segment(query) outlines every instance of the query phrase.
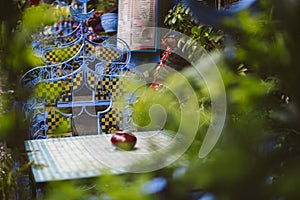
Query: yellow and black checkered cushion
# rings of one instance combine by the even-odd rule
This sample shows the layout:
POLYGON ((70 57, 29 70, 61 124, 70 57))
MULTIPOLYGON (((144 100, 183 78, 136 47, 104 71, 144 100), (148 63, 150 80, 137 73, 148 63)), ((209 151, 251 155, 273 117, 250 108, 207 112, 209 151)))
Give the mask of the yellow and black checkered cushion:
POLYGON ((61 78, 63 76, 67 76, 71 74, 80 67, 80 64, 71 60, 71 61, 66 64, 56 64, 56 67, 50 67, 53 69, 51 69, 54 76, 52 77, 57 78, 61 78))
POLYGON ((110 77, 106 76, 97 76, 97 82, 95 90, 95 100, 110 100, 111 98, 111 94, 110 85, 110 77), (103 81, 104 80, 106 81, 103 81))
POLYGON ((65 85, 64 88, 63 92, 61 93, 58 99, 58 101, 63 102, 68 102, 72 101, 72 86, 71 82, 67 80, 65 85))
POLYGON ((48 113, 46 121, 47 127, 48 125, 47 136, 48 136, 52 134, 57 134, 68 133, 72 132, 71 119, 70 117, 67 117, 63 115, 58 111, 56 107, 46 107, 46 109, 48 113))
POLYGON ((67 37, 65 36, 59 37, 58 40, 63 44, 72 42, 76 40, 78 38, 74 35, 72 35, 68 36, 67 37))
POLYGON ((54 68, 53 66, 52 69, 51 69, 54 76, 54 77, 59 78, 57 77, 62 77, 63 75, 63 71, 62 70, 63 66, 61 65, 56 65, 58 66, 54 68))
POLYGON ((109 112, 102 114, 100 114, 100 120, 99 118, 100 123, 101 133, 104 134, 109 134, 113 133, 121 127, 122 127, 122 114, 117 107, 112 107, 112 108, 109 112))
POLYGON ((58 48, 45 52, 44 57, 44 59, 48 62, 58 63, 61 62, 65 61, 73 57, 79 52, 81 45, 82 44, 78 44, 65 48, 60 49, 58 48))
POLYGON ((93 45, 89 43, 86 43, 86 49, 85 47, 86 55, 89 56, 93 56, 101 58, 108 63, 118 59, 121 55, 120 51, 119 51, 114 48, 101 46, 99 45, 93 45))
POLYGON ((57 98, 65 91, 65 85, 64 81, 50 81, 48 82, 42 82, 38 84, 37 85, 35 89, 35 94, 38 99, 45 99, 46 105, 55 105, 56 103, 57 98))
POLYGON ((71 79, 72 85, 73 90, 75 90, 79 89, 82 84, 84 79, 83 77, 83 73, 84 72, 80 71, 79 72, 72 75, 72 81, 71 79))
POLYGON ((65 80, 52 81, 46 82, 42 82, 37 84, 35 90, 35 97, 38 99, 44 100, 47 106, 48 105, 56 105, 56 102, 59 101, 64 102, 68 102, 72 101, 72 91, 78 89, 81 85, 83 81, 83 72, 81 71, 77 73, 72 75, 73 78, 65 80))
POLYGON ((89 70, 86 74, 87 85, 93 90, 95 90, 96 86, 96 81, 97 81, 99 76, 98 76, 94 73, 93 73, 90 71, 89 70))
POLYGON ((110 90, 110 84, 111 80, 110 82, 110 76, 101 76, 101 79, 98 85, 98 87, 99 87, 106 90, 110 90))
POLYGON ((121 83, 120 78, 118 77, 111 77, 110 82, 110 90, 113 98, 116 100, 122 95, 122 93, 124 85, 122 84, 121 83))
POLYGON ((107 90, 96 90, 95 95, 95 100, 109 100, 111 99, 111 95, 109 91, 107 90))
POLYGON ((73 74, 71 78, 64 81, 64 87, 62 92, 59 96, 58 101, 63 102, 68 102, 72 101, 72 95, 73 91, 78 89, 81 86, 84 79, 83 77, 83 73, 81 70, 79 73, 73 74))
POLYGON ((105 47, 101 47, 103 48, 96 48, 95 51, 97 57, 100 57, 107 62, 111 62, 119 58, 120 57, 119 52, 111 48, 105 47))
POLYGON ((85 45, 86 45, 85 48, 85 52, 87 56, 96 56, 95 51, 95 45, 92 44, 88 42, 86 42, 85 45))
POLYGON ((105 65, 104 74, 110 74, 111 68, 110 63, 117 60, 121 57, 122 53, 122 52, 116 49, 116 48, 100 46, 101 45, 95 45, 88 43, 86 43, 86 45, 85 52, 87 56, 93 56, 99 58, 101 58, 104 62, 105 60, 105 65))
POLYGON ((99 91, 108 91, 110 92, 113 99, 116 100, 122 95, 123 89, 123 84, 121 84, 120 78, 116 76, 104 75, 105 76, 100 76, 100 79, 98 79, 97 89, 97 93, 99 91))

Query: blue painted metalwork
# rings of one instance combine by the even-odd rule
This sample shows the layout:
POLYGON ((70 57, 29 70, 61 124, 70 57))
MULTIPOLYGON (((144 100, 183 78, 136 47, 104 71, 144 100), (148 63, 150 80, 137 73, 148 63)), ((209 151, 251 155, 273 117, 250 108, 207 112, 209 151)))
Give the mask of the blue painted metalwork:
POLYGON ((86 3, 90 1, 91 0, 76 0, 77 2, 86 3))
MULTIPOLYGON (((121 78, 134 71, 130 63, 131 55, 130 49, 126 43, 117 37, 103 37, 101 42, 95 42, 88 39, 91 32, 86 26, 84 22, 93 15, 94 11, 87 13, 80 13, 71 7, 70 11, 74 19, 78 21, 77 27, 72 31, 66 33, 62 33, 63 28, 51 34, 41 34, 35 37, 33 44, 34 50, 45 60, 45 65, 36 67, 30 70, 23 75, 20 81, 24 88, 34 92, 31 98, 24 102, 23 107, 25 113, 28 118, 30 131, 28 137, 31 139, 49 138, 49 134, 54 134, 61 125, 70 126, 71 133, 67 136, 75 135, 73 127, 73 119, 79 117, 84 113, 89 116, 97 118, 98 124, 98 134, 103 133, 108 133, 113 130, 111 126, 120 126, 115 123, 106 122, 102 117, 116 115, 114 105, 117 100, 122 94, 122 82, 121 78), (75 100, 80 97, 80 93, 89 93, 88 99, 84 98, 79 101, 75 100), (95 113, 91 113, 87 108, 92 106, 96 108, 103 107, 100 111, 95 109, 95 113), (75 108, 81 108, 77 114, 71 111, 75 108)), ((129 106, 125 106, 123 112, 127 121, 132 111, 128 110, 129 106)), ((128 123, 123 121, 119 123, 128 129, 128 123)), ((59 5, 66 6, 63 2, 58 1, 59 5)), ((83 1, 76 0, 83 3, 89 2, 87 0, 83 1)), ((118 113, 118 117, 123 115, 118 113)))
MULTIPOLYGON (((66 2, 60 0, 56 0, 57 4, 60 6, 68 6, 70 5, 66 2)), ((88 1, 90 0, 86 0, 88 1)))
POLYGON ((72 15, 76 21, 83 21, 87 20, 93 16, 94 12, 94 10, 92 10, 88 13, 81 13, 77 11, 71 7, 70 6, 70 11, 72 15))

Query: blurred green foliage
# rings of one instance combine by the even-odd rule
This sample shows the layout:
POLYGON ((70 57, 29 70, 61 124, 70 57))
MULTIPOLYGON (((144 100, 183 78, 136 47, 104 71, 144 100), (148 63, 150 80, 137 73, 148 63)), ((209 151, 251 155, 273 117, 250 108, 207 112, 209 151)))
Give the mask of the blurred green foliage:
MULTIPOLYGON (((188 78, 198 97, 201 118, 199 130, 193 143, 185 154, 174 164, 158 171, 140 174, 125 174, 120 176, 106 174, 95 180, 74 182, 52 183, 45 189, 45 199, 200 199, 207 194, 214 199, 277 199, 300 199, 299 187, 300 181, 300 133, 299 118, 300 95, 298 87, 300 70, 298 66, 300 60, 299 33, 300 29, 297 25, 300 13, 300 2, 291 0, 280 1, 260 0, 255 11, 245 10, 239 13, 236 18, 224 21, 224 25, 231 39, 230 43, 226 43, 224 52, 216 52, 221 55, 213 58, 223 77, 227 95, 227 117, 222 136, 214 150, 204 160, 198 157, 199 149, 210 121, 210 100, 205 85, 191 67, 182 72, 188 78), (160 186, 151 182, 159 177, 166 181, 165 185, 160 186), (144 189, 152 183, 157 190, 144 189), (232 53, 228 57, 226 46, 232 53), (83 184, 89 189, 81 188, 83 184)), ((18 77, 29 66, 38 61, 32 59, 29 38, 35 28, 41 26, 37 20, 48 21, 41 16, 48 10, 34 12, 35 8, 30 8, 24 15, 25 22, 21 23, 16 16, 5 21, 1 15, 1 71, 7 78, 3 80, 6 84, 1 88, 8 88, 16 91, 10 99, 22 99, 22 92, 16 88, 18 77)), ((1 113, 1 134, 10 133, 8 139, 21 132, 24 125, 13 112, 9 112, 11 107, 6 104, 1 113)), ((149 92, 150 96, 145 96, 146 100, 136 107, 138 114, 143 116, 149 123, 149 118, 145 117, 153 99, 153 92, 149 92)), ((158 98, 154 101, 163 105, 167 108, 176 108, 176 99, 172 105, 168 98, 173 99, 172 94, 163 93, 164 100, 158 98)), ((175 129, 178 125, 177 112, 169 112, 166 127, 175 129)), ((11 3, 8 8, 15 11, 17 7, 11 3)), ((8 183, 0 186, 4 188, 8 183)), ((6 12, 8 17, 12 14, 6 12)), ((194 29, 193 33, 199 33, 194 29)))
MULTIPOLYGON (((4 138, 6 134, 10 136, 6 139, 11 141, 12 144, 21 142, 22 134, 25 130, 24 123, 21 116, 13 110, 14 104, 16 102, 20 102, 28 97, 29 94, 24 92, 19 86, 19 80, 23 73, 24 73, 29 69, 42 63, 41 59, 35 56, 31 44, 34 33, 38 33, 44 26, 51 24, 58 19, 58 15, 45 4, 41 4, 41 6, 35 7, 24 7, 23 10, 18 9, 14 10, 12 9, 11 12, 14 12, 14 18, 16 20, 9 19, 9 15, 1 21, 1 38, 0 42, 1 46, 1 73, 3 74, 1 77, 1 88, 4 95, 1 95, 2 110, 1 113, 10 116, 16 115, 14 119, 10 118, 4 118, 3 124, 12 124, 5 129, 0 129, 0 136, 4 138), (11 137, 16 134, 20 134, 19 137, 11 137)), ((12 1, 6 9, 19 7, 25 3, 22 1, 12 1)))
MULTIPOLYGON (((297 188, 300 179, 299 166, 299 146, 300 138, 298 120, 299 118, 299 95, 297 91, 299 68, 299 28, 296 24, 300 9, 300 4, 293 1, 277 2, 265 1, 259 1, 255 11, 245 10, 239 13, 236 18, 224 21, 225 29, 231 38, 230 44, 225 47, 225 54, 222 60, 215 60, 222 74, 226 89, 228 110, 226 122, 221 139, 212 153, 206 158, 202 160, 196 157, 205 131, 205 126, 209 123, 203 123, 203 119, 199 130, 199 134, 184 157, 185 161, 183 166, 185 170, 180 177, 167 176, 174 173, 181 167, 175 165, 170 168, 154 173, 158 177, 162 172, 168 181, 167 187, 161 193, 157 193, 156 198, 161 199, 166 196, 171 199, 192 199, 191 193, 198 194, 198 199, 205 193, 212 194, 215 199, 298 199, 300 194, 297 188), (226 58, 227 48, 234 53, 226 58)), ((194 77, 190 75, 189 79, 199 97, 208 96, 207 92, 194 81, 194 77)), ((206 98, 203 102, 205 110, 209 110, 206 98)), ((188 27, 190 22, 178 24, 178 26, 188 27)), ((177 20, 169 17, 171 23, 175 24, 177 20)), ((188 73, 191 69, 186 69, 185 73, 198 75, 196 73, 188 73)))
POLYGON ((31 47, 32 35, 40 31, 46 25, 54 22, 57 18, 54 12, 47 6, 43 4, 38 7, 27 7, 27 1, 23 0, 16 0, 12 1, 5 1, 1 2, 0 23, 0 69, 1 73, 0 80, 0 144, 1 148, 0 167, 0 188, 1 192, 0 199, 13 199, 17 197, 17 192, 23 200, 30 196, 31 193, 30 188, 26 188, 26 184, 21 184, 19 180, 27 174, 28 165, 20 155, 26 131, 27 131, 26 122, 18 106, 20 102, 28 97, 29 93, 22 90, 19 86, 19 80, 22 74, 27 70, 41 63, 40 59, 34 56, 34 53, 31 47), (9 148, 9 150, 6 149, 6 144, 9 148), (15 152, 13 154, 7 151, 15 152))

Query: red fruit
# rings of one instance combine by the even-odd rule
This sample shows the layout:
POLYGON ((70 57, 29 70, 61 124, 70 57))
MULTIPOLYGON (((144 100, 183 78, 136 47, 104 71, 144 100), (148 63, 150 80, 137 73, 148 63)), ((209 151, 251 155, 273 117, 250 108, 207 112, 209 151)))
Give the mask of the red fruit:
POLYGON ((119 130, 120 131, 116 131, 114 135, 111 137, 111 141, 113 145, 120 149, 128 151, 133 149, 135 145, 137 140, 136 136, 135 136, 131 133, 127 131, 119 130))

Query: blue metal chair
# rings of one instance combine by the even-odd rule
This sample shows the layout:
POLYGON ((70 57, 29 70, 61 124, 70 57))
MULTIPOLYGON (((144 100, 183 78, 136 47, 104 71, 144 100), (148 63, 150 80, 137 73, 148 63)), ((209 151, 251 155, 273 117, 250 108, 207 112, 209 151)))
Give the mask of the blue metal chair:
POLYGON ((74 121, 84 115, 97 119, 97 134, 103 134, 112 133, 117 129, 122 128, 125 124, 123 118, 123 108, 119 105, 125 105, 122 101, 123 91, 122 77, 127 76, 129 71, 133 71, 130 61, 131 57, 131 52, 127 44, 122 40, 116 37, 106 37, 100 42, 95 42, 88 39, 89 32, 85 26, 84 20, 91 15, 93 11, 89 13, 83 13, 73 12, 74 19, 78 21, 78 25, 75 30, 66 34, 62 35, 58 32, 51 35, 39 35, 33 43, 33 48, 41 55, 45 62, 45 66, 36 67, 30 70, 23 75, 20 81, 22 86, 26 89, 30 89, 35 92, 30 99, 24 103, 24 109, 26 114, 30 119, 30 128, 29 139, 36 139, 60 136, 71 136, 78 135, 74 128, 74 121), (94 107, 93 113, 89 108, 94 107))

